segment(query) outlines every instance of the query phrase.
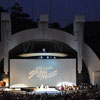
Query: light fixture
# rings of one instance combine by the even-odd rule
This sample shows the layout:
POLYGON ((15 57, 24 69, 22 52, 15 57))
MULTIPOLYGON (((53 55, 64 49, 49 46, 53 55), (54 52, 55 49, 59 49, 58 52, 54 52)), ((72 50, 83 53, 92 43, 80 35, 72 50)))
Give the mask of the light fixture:
POLYGON ((47 59, 49 59, 49 56, 47 56, 47 59))
POLYGON ((54 58, 55 59, 56 59, 55 55, 54 58))
POLYGON ((47 56, 60 57, 67 57, 68 55, 64 53, 27 53, 25 54, 21 54, 18 56, 23 57, 34 57, 43 56, 47 56))
POLYGON ((41 59, 43 59, 43 56, 40 56, 41 59))
POLYGON ((41 50, 44 52, 47 50, 44 48, 41 50))

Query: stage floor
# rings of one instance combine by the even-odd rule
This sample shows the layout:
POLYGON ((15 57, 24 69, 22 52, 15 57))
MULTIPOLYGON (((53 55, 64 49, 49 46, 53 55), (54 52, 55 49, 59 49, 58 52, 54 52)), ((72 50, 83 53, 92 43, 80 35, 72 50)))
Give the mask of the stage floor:
POLYGON ((17 89, 7 88, 5 89, 3 90, 6 91, 15 92, 19 93, 17 92, 21 93, 19 92, 24 93, 26 93, 24 92, 31 94, 40 94, 44 93, 53 94, 51 93, 56 94, 60 93, 62 92, 54 88, 44 88, 40 89, 40 88, 35 90, 34 92, 32 88, 24 88, 22 89, 24 90, 20 89, 15 88, 17 89))
POLYGON ((35 94, 40 93, 61 93, 61 91, 59 91, 54 88, 42 88, 44 89, 39 89, 34 92, 35 94))

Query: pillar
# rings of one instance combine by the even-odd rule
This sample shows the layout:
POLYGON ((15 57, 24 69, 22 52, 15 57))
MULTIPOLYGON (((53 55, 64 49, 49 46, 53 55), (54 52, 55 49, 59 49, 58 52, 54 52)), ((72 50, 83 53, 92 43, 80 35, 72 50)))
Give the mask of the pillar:
POLYGON ((45 37, 45 32, 47 28, 48 30, 48 15, 44 14, 42 14, 40 15, 39 24, 39 29, 41 32, 42 38, 44 41, 45 37))
POLYGON ((75 16, 74 25, 74 33, 75 39, 74 37, 75 41, 76 45, 75 44, 77 52, 78 64, 78 72, 81 73, 82 69, 82 54, 83 56, 82 52, 84 39, 84 27, 85 17, 81 15, 77 15, 79 16, 75 16))
POLYGON ((6 75, 8 72, 8 54, 9 50, 8 52, 9 44, 9 42, 11 34, 11 23, 10 14, 6 12, 2 12, 4 13, 1 13, 1 42, 3 42, 3 48, 2 46, 3 51, 4 63, 4 71, 6 75))

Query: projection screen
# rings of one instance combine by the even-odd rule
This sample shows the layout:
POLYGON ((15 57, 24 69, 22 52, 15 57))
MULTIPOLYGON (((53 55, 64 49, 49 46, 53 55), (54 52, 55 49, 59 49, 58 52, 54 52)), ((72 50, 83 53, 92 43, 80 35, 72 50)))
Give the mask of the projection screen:
POLYGON ((49 86, 55 86, 60 82, 71 82, 76 84, 76 59, 10 59, 10 87, 14 86, 15 87, 34 87, 41 86, 41 84, 43 84, 49 86))

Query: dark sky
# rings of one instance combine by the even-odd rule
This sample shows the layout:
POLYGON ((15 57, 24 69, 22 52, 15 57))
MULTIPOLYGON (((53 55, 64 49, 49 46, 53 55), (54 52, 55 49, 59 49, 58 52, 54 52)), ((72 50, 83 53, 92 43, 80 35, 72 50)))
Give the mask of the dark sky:
MULTIPOLYGON (((80 14, 85 15, 86 19, 86 20, 91 21, 100 21, 100 0, 52 0, 52 21, 56 21, 60 23, 60 24, 64 26, 64 25, 68 25, 69 23, 73 22, 74 18, 75 15, 80 14)), ((33 19, 36 20, 39 16, 39 15, 43 13, 51 15, 50 14, 50 0, 33 0, 34 2, 33 6, 34 10, 33 15, 34 13, 34 15, 33 19)), ((0 6, 4 6, 2 7, 7 8, 11 6, 16 2, 18 2, 23 6, 24 12, 28 13, 28 14, 32 15, 32 0, 0 0, 0 6)))

